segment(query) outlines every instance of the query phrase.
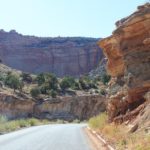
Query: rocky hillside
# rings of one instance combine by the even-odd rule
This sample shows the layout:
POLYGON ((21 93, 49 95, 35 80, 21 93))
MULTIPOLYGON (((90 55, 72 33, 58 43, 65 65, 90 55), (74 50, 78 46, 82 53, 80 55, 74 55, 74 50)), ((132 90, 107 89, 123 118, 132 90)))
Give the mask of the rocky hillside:
POLYGON ((41 81, 41 75, 24 74, 20 71, 11 68, 4 65, 4 64, 0 63, 0 116, 6 116, 7 119, 13 119, 22 118, 35 117, 40 119, 44 119, 54 120, 61 119, 71 121, 76 119, 83 120, 88 119, 93 116, 97 115, 101 112, 105 111, 106 107, 105 94, 100 91, 102 90, 98 88, 99 84, 91 80, 89 82, 84 79, 80 79, 75 79, 72 77, 65 78, 67 77, 61 78, 56 78, 55 76, 51 76, 51 74, 43 74, 45 81, 42 83, 38 84, 38 81, 41 81), (72 86, 67 87, 61 86, 73 82, 72 86), (58 82, 50 82, 53 80, 58 82), (38 92, 38 95, 33 94, 38 92), (79 85, 76 87, 75 89, 75 85, 79 85), (36 91, 32 93, 31 91, 36 91), (53 84, 46 84, 51 83, 53 84))
POLYGON ((118 123, 134 121, 135 128, 141 125, 144 126, 150 126, 150 119, 149 115, 150 105, 150 4, 148 3, 142 6, 139 6, 137 11, 128 17, 121 20, 116 23, 117 29, 113 33, 113 35, 107 38, 102 40, 99 44, 104 50, 105 55, 108 59, 107 66, 108 73, 113 77, 110 83, 108 91, 109 91, 108 100, 109 100, 108 105, 108 109, 109 119, 111 122, 114 121, 118 123))
POLYGON ((96 67, 103 56, 101 49, 97 46, 97 42, 99 39, 90 38, 74 37, 70 37, 63 38, 59 37, 55 38, 43 38, 31 36, 24 36, 20 34, 13 30, 9 32, 6 32, 2 30, 0 32, 0 60, 5 64, 13 68, 21 70, 25 72, 36 73, 46 72, 50 72, 54 73, 59 76, 70 75, 78 76, 84 74, 88 72, 96 67))

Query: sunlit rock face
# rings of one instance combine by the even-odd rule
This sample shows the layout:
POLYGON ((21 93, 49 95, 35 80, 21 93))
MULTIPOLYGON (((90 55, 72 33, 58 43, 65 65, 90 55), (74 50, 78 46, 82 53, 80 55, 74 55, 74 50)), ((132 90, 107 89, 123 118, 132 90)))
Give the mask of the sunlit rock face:
POLYGON ((89 38, 75 37, 70 37, 62 38, 64 37, 50 38, 43 38, 31 36, 24 36, 20 34, 13 30, 9 32, 6 32, 0 29, 0 59, 5 64, 13 68, 21 70, 25 72, 36 73, 46 72, 50 72, 54 73, 59 76, 69 75, 78 76, 84 74, 88 72, 96 67, 103 56, 102 51, 97 45, 97 41, 100 39, 89 38))
POLYGON ((77 119, 84 120, 99 114, 100 112, 104 112, 106 109, 106 101, 104 96, 97 95, 77 96, 72 97, 72 96, 68 97, 54 98, 56 99, 50 98, 44 101, 36 101, 31 98, 26 96, 22 97, 14 96, 16 95, 0 92, 0 115, 6 116, 9 119, 25 118, 32 117, 37 117, 35 118, 54 120, 61 119, 71 121, 77 119))
POLYGON ((8 119, 12 119, 21 118, 31 117, 33 113, 33 107, 35 104, 35 102, 30 99, 19 98, 11 94, 4 93, 0 92, 0 115, 6 116, 8 119))
POLYGON ((99 44, 103 49, 105 54, 108 59, 107 66, 107 71, 112 77, 109 88, 109 93, 108 100, 109 98, 108 109, 109 117, 110 121, 123 122, 121 121, 129 120, 133 118, 138 115, 141 110, 145 108, 141 106, 144 105, 147 100, 144 96, 150 89, 150 4, 148 3, 142 6, 139 6, 137 11, 128 17, 121 20, 116 23, 117 28, 110 37, 106 38, 99 42, 99 44))

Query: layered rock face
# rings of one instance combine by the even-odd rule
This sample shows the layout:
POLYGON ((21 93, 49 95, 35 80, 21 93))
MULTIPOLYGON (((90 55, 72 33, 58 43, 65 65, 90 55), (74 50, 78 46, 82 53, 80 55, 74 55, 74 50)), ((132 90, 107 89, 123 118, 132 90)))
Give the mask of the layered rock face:
POLYGON ((65 97, 59 98, 50 100, 41 104, 37 104, 34 109, 34 114, 42 118, 52 119, 57 119, 72 120, 76 119, 83 120, 89 119, 89 118, 99 114, 100 112, 104 112, 106 109, 105 97, 104 97, 97 95, 86 95, 88 96, 83 96, 65 97))
POLYGON ((59 76, 70 75, 72 75, 77 76, 88 72, 96 67, 103 56, 101 49, 97 46, 97 41, 100 39, 89 38, 85 38, 77 37, 73 38, 69 37, 63 38, 59 37, 55 38, 42 38, 31 36, 24 36, 20 34, 19 34, 13 30, 9 32, 6 32, 2 30, 0 32, 0 60, 5 64, 13 68, 21 70, 25 72, 36 73, 46 72, 50 72, 54 73, 59 76))
POLYGON ((102 40, 99 44, 103 49, 105 54, 108 59, 107 66, 107 71, 112 77, 108 91, 109 91, 108 100, 109 98, 108 108, 108 112, 110 121, 122 122, 123 121, 130 120, 134 118, 146 107, 149 100, 145 98, 145 94, 150 90, 150 4, 148 3, 142 6, 139 6, 137 11, 128 17, 121 20, 116 23, 117 29, 113 33, 113 35, 107 38, 102 40))
POLYGON ((39 102, 33 101, 32 99, 28 98, 23 98, 8 94, 2 93, 0 93, 0 114, 5 116, 9 119, 23 118, 30 117, 36 117, 42 119, 51 119, 49 120, 61 119, 71 121, 75 119, 79 119, 82 120, 87 119, 100 113, 106 110, 105 97, 100 96, 98 95, 94 95, 70 97, 65 97, 53 99, 48 99, 47 101, 39 102))
POLYGON ((35 104, 31 99, 27 99, 19 98, 15 96, 10 94, 2 93, 0 91, 0 114, 7 117, 9 119, 21 118, 26 117, 30 117, 33 113, 33 107, 35 104))

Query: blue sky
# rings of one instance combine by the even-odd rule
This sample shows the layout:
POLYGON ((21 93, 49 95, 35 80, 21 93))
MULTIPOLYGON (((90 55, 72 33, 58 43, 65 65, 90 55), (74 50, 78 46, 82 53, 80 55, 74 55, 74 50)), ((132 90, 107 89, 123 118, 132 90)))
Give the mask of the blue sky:
POLYGON ((58 36, 77 36, 98 37, 105 37, 110 35, 115 28, 115 22, 120 19, 129 15, 136 10, 137 6, 142 4, 146 2, 146 0, 0 0, 0 28, 6 31, 10 31, 8 30, 14 29, 18 32, 26 35, 47 36, 53 37, 58 36))

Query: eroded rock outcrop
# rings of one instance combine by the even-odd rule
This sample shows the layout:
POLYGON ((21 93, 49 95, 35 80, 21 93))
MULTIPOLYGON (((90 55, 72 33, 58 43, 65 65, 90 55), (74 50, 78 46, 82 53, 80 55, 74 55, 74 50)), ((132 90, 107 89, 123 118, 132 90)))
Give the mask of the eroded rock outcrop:
POLYGON ((35 101, 34 103, 31 99, 24 99, 20 97, 19 98, 15 96, 10 94, 2 93, 0 91, 0 115, 6 116, 9 119, 22 118, 31 117, 33 113, 33 106, 35 105, 35 101))
POLYGON ((108 91, 109 91, 108 100, 109 100, 108 107, 109 120, 112 121, 121 122, 134 119, 149 103, 145 95, 150 89, 150 4, 148 3, 144 5, 139 7, 137 11, 128 17, 121 20, 116 23, 117 29, 113 33, 113 35, 107 38, 102 40, 99 44, 103 49, 105 54, 108 59, 107 66, 108 73, 113 77, 110 83, 108 91))
POLYGON ((86 96, 74 96, 58 98, 50 100, 40 104, 37 104, 34 109, 35 115, 36 115, 42 118, 55 119, 59 119, 72 120, 76 119, 83 120, 89 119, 89 118, 97 115, 101 112, 104 112, 106 109, 106 103, 105 98, 104 96, 96 95, 88 95, 86 96))
POLYGON ((45 101, 39 102, 41 101, 35 101, 32 99, 27 97, 17 96, 0 92, 0 115, 4 115, 5 116, 9 119, 23 118, 30 117, 36 117, 42 119, 48 119, 52 120, 61 119, 71 121, 75 119, 79 119, 82 120, 87 119, 100 113, 106 110, 106 104, 105 97, 97 95, 80 96, 55 98, 56 99, 49 99, 45 101))
POLYGON ((14 31, 6 32, 0 29, 0 60, 5 64, 13 68, 27 72, 33 73, 50 72, 54 73, 59 76, 69 75, 78 76, 82 74, 87 73, 96 67, 103 56, 102 51, 98 46, 97 43, 99 39, 90 38, 74 37, 70 37, 62 38, 64 37, 50 38, 43 38, 31 36, 24 36, 14 31))

